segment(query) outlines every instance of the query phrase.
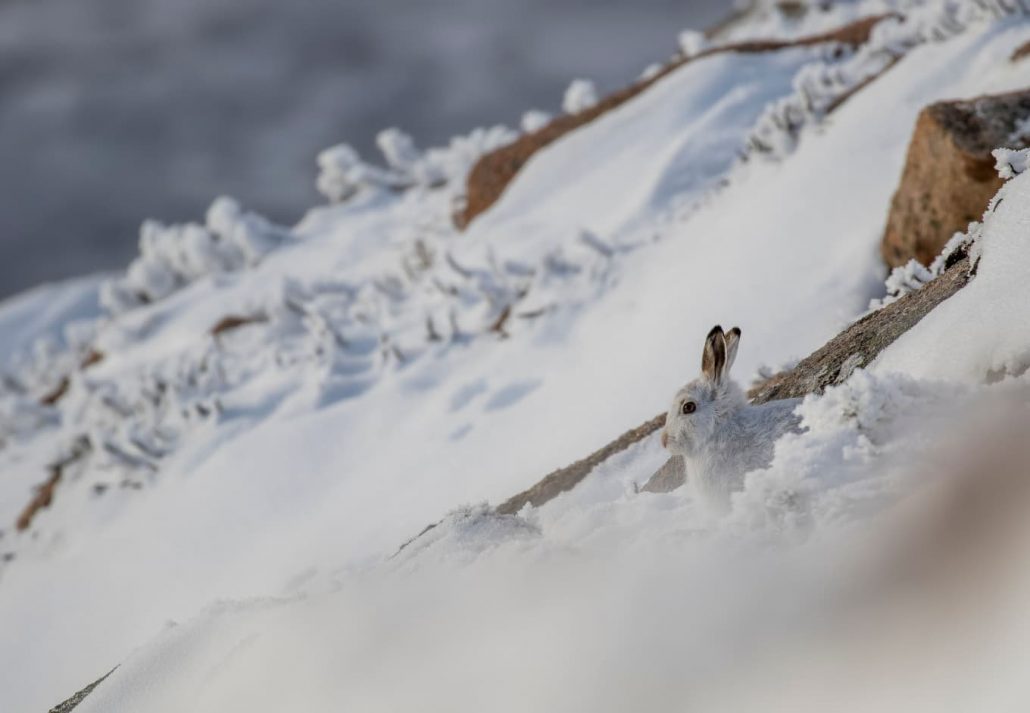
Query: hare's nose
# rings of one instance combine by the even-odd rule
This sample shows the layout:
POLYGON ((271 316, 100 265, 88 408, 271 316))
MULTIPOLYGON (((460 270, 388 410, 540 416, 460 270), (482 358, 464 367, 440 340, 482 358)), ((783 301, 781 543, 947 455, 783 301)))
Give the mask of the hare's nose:
POLYGON ((663 448, 668 448, 668 435, 667 431, 663 430, 661 434, 661 444, 663 448))

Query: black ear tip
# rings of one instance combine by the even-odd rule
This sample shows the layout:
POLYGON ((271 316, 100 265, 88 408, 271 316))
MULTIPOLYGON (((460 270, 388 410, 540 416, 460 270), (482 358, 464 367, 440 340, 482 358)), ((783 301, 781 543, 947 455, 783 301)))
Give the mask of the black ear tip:
POLYGON ((730 331, 729 333, 739 338, 741 335, 741 331, 739 327, 733 327, 730 331))
POLYGON ((716 335, 723 332, 721 325, 716 325, 708 332, 707 338, 711 338, 716 335))

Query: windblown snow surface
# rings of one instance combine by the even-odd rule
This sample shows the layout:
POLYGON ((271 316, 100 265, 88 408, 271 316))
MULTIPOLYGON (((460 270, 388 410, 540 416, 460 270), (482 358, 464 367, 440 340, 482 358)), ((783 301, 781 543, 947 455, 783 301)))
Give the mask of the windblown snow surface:
MULTIPOLYGON (((474 159, 514 134, 484 129, 422 154, 395 130, 380 137, 386 166, 370 166, 344 145, 322 154, 319 187, 340 202, 314 208, 294 227, 276 226, 225 198, 215 201, 202 225, 144 225, 139 256, 122 275, 27 295, 0 306, 6 358, 0 395, 0 710, 43 711, 118 665, 80 707, 80 711, 723 710, 1005 710, 1026 699, 1027 563, 1026 529, 1002 507, 978 530, 979 489, 993 485, 1005 504, 1028 503, 998 455, 1025 446, 1030 360, 1030 174, 1015 175, 969 237, 979 261, 976 279, 845 383, 802 402, 805 433, 782 438, 770 469, 750 474, 727 516, 709 512, 687 487, 666 495, 635 492, 665 458, 655 436, 606 461, 578 487, 539 508, 499 517, 489 508, 659 412, 677 387, 697 374, 702 337, 715 322, 743 328, 736 378, 809 354, 885 294, 877 244, 918 111, 931 102, 1023 88, 1029 69, 1007 58, 1030 34, 1017 3, 851 2, 789 30, 802 35, 863 15, 900 8, 908 19, 884 21, 863 48, 807 47, 759 55, 719 54, 684 64, 640 96, 534 155, 494 207, 459 234, 450 223, 474 159), (53 463, 66 460, 51 504, 21 533, 12 526, 53 463), (829 114, 828 106, 896 59, 897 64, 829 114), (966 498, 977 504, 960 524, 977 535, 953 543, 966 498), (241 326, 215 330, 229 316, 241 326)), ((1000 157, 1010 175, 1027 157, 1000 157)))

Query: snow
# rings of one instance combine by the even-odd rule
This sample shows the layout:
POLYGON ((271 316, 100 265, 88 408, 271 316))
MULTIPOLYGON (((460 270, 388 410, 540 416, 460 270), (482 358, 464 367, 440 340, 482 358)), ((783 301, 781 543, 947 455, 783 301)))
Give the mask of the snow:
POLYGON ((0 364, 7 366, 20 354, 24 354, 42 342, 48 345, 47 349, 56 349, 67 340, 65 332, 70 329, 75 330, 73 325, 93 322, 101 313, 98 295, 99 284, 108 276, 99 275, 80 278, 52 285, 43 285, 25 293, 0 302, 0 334, 4 335, 0 343, 0 364))
POLYGON ((524 133, 531 133, 545 126, 552 118, 548 113, 538 110, 531 110, 524 113, 520 121, 520 127, 524 133))
POLYGON ((699 53, 708 48, 708 41, 703 32, 691 29, 687 29, 680 32, 677 38, 679 47, 682 54, 688 58, 699 53))
POLYGON ((567 87, 562 100, 562 110, 572 115, 586 110, 598 103, 598 92, 594 83, 586 79, 576 79, 567 87))
MULTIPOLYGON (((488 508, 657 413, 681 384, 696 375, 701 341, 713 323, 739 323, 744 331, 736 374, 807 355, 884 293, 877 246, 915 117, 928 102, 1020 87, 1026 78, 1007 56, 1030 36, 1026 22, 982 17, 940 38, 907 46, 894 67, 828 116, 813 113, 781 155, 741 157, 769 104, 797 94, 797 79, 850 60, 814 47, 764 55, 713 55, 684 65, 634 99, 547 147, 529 160, 497 204, 459 234, 449 221, 475 156, 515 135, 502 128, 472 132, 444 148, 421 151, 399 130, 380 135, 386 166, 374 167, 339 146, 320 157, 320 184, 331 200, 288 229, 219 199, 202 226, 152 226, 132 267, 106 284, 105 314, 28 372, 33 388, 68 373, 67 396, 14 430, 0 456, 0 514, 11 523, 52 460, 85 433, 94 450, 73 467, 27 533, 3 532, 0 551, 16 555, 0 572, 0 691, 11 710, 44 710, 113 667, 120 666, 82 705, 82 711, 353 709, 621 710, 670 708, 688 699, 731 711, 752 692, 790 693, 761 675, 796 656, 838 664, 818 627, 883 564, 883 543, 858 536, 885 518, 888 532, 910 532, 890 516, 923 493, 924 472, 906 456, 965 441, 940 405, 1023 397, 1027 300, 1017 279, 1027 250, 1027 176, 1016 176, 982 224, 978 277, 849 381, 798 407, 808 432, 780 440, 770 469, 750 475, 727 517, 711 511, 687 489, 659 496, 635 491, 666 458, 655 435, 605 462, 576 488, 540 508, 500 517, 488 508), (81 351, 96 347, 108 356, 90 369, 76 368, 81 351), (211 329, 228 315, 254 320, 220 335, 211 329)), ((43 302, 15 302, 0 310, 0 326, 24 324, 43 302)), ((3 390, 3 413, 25 413, 26 397, 3 390)))
POLYGON ((698 200, 734 165, 741 147, 741 135, 749 131, 767 102, 790 92, 792 78, 799 68, 819 56, 820 50, 798 49, 767 55, 722 54, 691 62, 656 83, 640 98, 616 108, 547 150, 532 157, 492 209, 473 223, 473 234, 493 235, 497 225, 521 219, 526 234, 541 242, 554 242, 557 235, 583 227, 602 234, 619 231, 644 210, 648 213, 667 207, 671 200, 687 205, 698 200))
POLYGON ((1030 163, 1030 150, 1026 149, 1018 150, 1000 148, 994 150, 993 154, 996 159, 996 168, 1001 178, 1011 178, 1016 175, 1025 171, 1030 163))

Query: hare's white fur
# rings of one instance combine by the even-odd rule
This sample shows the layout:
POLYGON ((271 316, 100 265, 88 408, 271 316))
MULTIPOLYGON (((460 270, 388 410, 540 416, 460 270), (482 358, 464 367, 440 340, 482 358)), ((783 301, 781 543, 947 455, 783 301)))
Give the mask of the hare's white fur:
POLYGON ((774 401, 759 405, 748 403, 740 387, 729 379, 729 370, 735 358, 740 332, 736 327, 725 334, 717 325, 707 336, 702 359, 702 375, 679 390, 670 406, 661 440, 671 453, 683 456, 689 480, 700 494, 720 508, 728 508, 731 492, 742 489, 744 477, 748 472, 767 467, 773 459, 775 441, 786 432, 798 430, 800 419, 793 413, 800 399, 774 401), (688 403, 694 404, 693 411, 685 414, 683 406, 688 403))

